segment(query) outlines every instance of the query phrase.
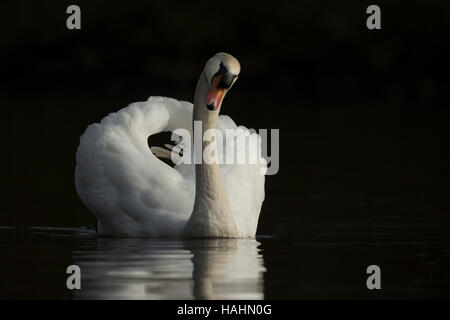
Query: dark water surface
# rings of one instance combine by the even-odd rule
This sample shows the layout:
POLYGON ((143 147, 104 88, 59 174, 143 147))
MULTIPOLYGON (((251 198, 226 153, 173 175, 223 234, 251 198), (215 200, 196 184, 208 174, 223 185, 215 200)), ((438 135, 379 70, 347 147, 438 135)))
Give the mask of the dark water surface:
POLYGON ((0 298, 100 299, 313 299, 317 298, 332 299, 350 298, 357 299, 450 298, 450 243, 444 233, 448 228, 448 221, 434 217, 422 217, 418 215, 403 225, 401 216, 372 218, 370 223, 360 221, 342 222, 337 219, 323 221, 312 219, 294 222, 275 218, 270 221, 275 235, 260 235, 256 239, 226 240, 133 239, 97 237, 94 228, 0 227, 1 272, 0 277, 0 298), (382 290, 370 291, 366 288, 366 267, 372 264, 380 265, 382 290), (66 287, 66 267, 72 264, 80 265, 82 290, 69 291, 66 287), (289 234, 289 230, 296 230, 296 234, 289 234))

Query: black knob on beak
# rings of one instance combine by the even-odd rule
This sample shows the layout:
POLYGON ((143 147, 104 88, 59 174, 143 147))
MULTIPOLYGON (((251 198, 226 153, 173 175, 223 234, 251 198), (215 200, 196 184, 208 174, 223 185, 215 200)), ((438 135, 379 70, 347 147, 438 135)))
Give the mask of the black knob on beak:
POLYGON ((227 72, 225 73, 224 73, 217 87, 219 89, 228 89, 232 86, 233 82, 236 77, 237 76, 230 73, 231 72, 227 72))
POLYGON ((220 81, 217 85, 217 89, 229 89, 232 85, 234 81, 234 80, 237 76, 229 72, 227 68, 221 62, 220 66, 219 71, 214 75, 213 80, 216 76, 221 75, 221 77, 220 81))

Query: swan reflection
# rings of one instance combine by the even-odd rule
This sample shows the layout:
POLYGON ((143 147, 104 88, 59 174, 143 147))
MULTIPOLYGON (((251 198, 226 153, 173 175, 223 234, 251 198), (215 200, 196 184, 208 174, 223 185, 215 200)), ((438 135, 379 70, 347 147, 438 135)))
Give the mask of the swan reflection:
POLYGON ((81 290, 74 290, 74 299, 263 299, 263 275, 265 270, 262 256, 258 247, 260 243, 253 239, 203 239, 181 240, 127 239, 116 239, 98 238, 94 244, 73 252, 74 263, 81 267, 81 290))

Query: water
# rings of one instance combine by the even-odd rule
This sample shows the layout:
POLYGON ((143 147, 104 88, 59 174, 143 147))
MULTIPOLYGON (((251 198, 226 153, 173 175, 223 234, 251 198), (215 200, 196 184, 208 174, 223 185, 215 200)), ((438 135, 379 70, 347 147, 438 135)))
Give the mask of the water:
POLYGON ((271 235, 261 235, 254 239, 229 240, 113 238, 98 237, 92 227, 72 228, 57 228, 35 227, 14 228, 4 226, 0 228, 0 249, 1 255, 0 298, 76 299, 341 299, 345 298, 358 299, 450 298, 450 242, 443 232, 448 226, 445 221, 427 217, 401 224, 405 217, 391 216, 372 220, 370 224, 357 220, 344 222, 337 219, 305 219, 296 222, 285 219, 265 220, 275 232, 271 235), (380 265, 382 273, 382 290, 370 291, 366 288, 366 267, 372 264, 380 265), (82 273, 82 289, 70 291, 66 287, 66 267, 72 264, 80 266, 82 273), (289 234, 289 230, 297 230, 297 235, 289 234))

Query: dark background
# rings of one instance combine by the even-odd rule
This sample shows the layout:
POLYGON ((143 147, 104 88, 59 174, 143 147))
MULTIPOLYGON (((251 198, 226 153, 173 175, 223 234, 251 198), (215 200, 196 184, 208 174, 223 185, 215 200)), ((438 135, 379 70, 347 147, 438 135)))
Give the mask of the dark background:
MULTIPOLYGON (((138 1, 115 3, 108 1, 75 1, 81 8, 82 30, 66 29, 66 8, 73 2, 59 1, 3 1, 1 5, 0 92, 4 186, 0 225, 25 226, 68 226, 95 225, 95 218, 80 202, 74 188, 75 151, 85 127, 132 102, 145 100, 152 95, 162 95, 192 101, 196 82, 206 60, 218 51, 230 52, 240 60, 242 68, 240 78, 225 100, 222 110, 237 122, 251 128, 280 128, 280 173, 266 178, 266 198, 262 210, 258 234, 283 238, 326 239, 330 233, 339 234, 342 239, 352 240, 355 233, 360 233, 358 240, 377 241, 383 237, 382 220, 396 229, 387 236, 389 241, 421 241, 434 248, 449 240, 450 211, 449 134, 449 111, 445 108, 449 92, 449 39, 450 4, 446 1, 270 1, 211 2, 138 1), (365 9, 371 4, 379 4, 382 12, 382 30, 367 30, 365 9)), ((290 261, 268 261, 268 272, 290 261)))

